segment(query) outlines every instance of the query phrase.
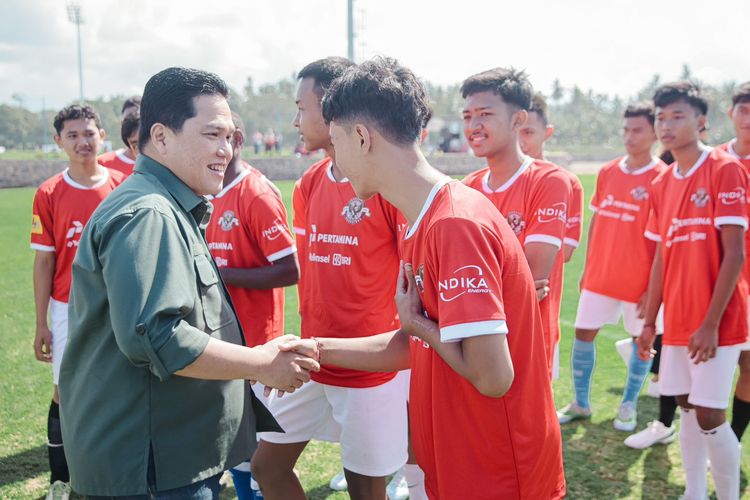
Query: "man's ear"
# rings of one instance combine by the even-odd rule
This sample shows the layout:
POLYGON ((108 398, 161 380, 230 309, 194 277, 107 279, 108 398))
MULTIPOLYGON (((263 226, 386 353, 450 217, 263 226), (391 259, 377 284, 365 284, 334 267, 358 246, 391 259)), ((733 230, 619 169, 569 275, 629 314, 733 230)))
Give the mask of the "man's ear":
POLYGON ((55 142, 60 149, 63 149, 62 143, 62 139, 60 135, 58 134, 54 134, 53 137, 54 142, 55 142))
POLYGON ((524 110, 519 110, 513 114, 511 123, 514 131, 518 131, 526 122, 528 118, 528 111, 524 110))
POLYGON ((168 136, 173 133, 166 126, 161 123, 156 123, 151 127, 150 134, 150 141, 156 149, 160 154, 166 154, 167 148, 168 136))
POLYGON ((545 135, 545 141, 549 140, 553 135, 555 130, 554 126, 550 124, 546 126, 545 135))
POLYGON ((370 152, 372 145, 372 138, 369 129, 363 124, 359 123, 355 125, 354 132, 359 142, 360 153, 365 153, 370 152))

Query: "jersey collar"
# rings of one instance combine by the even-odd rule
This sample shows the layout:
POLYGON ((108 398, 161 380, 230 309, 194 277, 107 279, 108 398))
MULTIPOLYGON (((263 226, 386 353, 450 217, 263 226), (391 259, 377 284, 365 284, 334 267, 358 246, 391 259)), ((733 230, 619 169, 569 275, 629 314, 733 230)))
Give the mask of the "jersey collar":
POLYGON ((713 149, 714 148, 709 148, 703 151, 703 152, 696 162, 684 175, 679 172, 677 162, 675 162, 673 169, 673 174, 675 178, 682 180, 687 178, 694 174, 703 164, 713 149))
POLYGON ((451 181, 450 177, 445 177, 433 186, 417 218, 414 223, 414 225, 408 228, 404 236, 404 240, 409 239, 417 230, 421 222, 431 205, 440 189, 451 181))
POLYGON ((336 180, 336 179, 333 174, 333 160, 331 159, 329 165, 326 170, 327 176, 331 181, 338 184, 342 183, 346 183, 349 182, 348 178, 344 177, 340 180, 336 180))
POLYGON ((489 168, 482 180, 482 184, 484 192, 489 194, 503 192, 510 188, 513 184, 533 162, 535 160, 527 155, 522 164, 509 180, 508 179, 505 183, 494 190, 489 186, 489 179, 490 173, 489 168))
POLYGON ((66 183, 72 187, 77 189, 84 190, 92 190, 97 189, 105 185, 108 181, 110 176, 109 173, 109 169, 102 167, 105 171, 105 174, 100 181, 93 185, 89 187, 81 184, 72 179, 69 173, 69 168, 66 168, 63 172, 63 178, 66 183))
POLYGON ((115 150, 115 154, 120 160, 121 161, 126 164, 133 165, 135 164, 135 160, 130 159, 130 158, 125 155, 125 149, 120 149, 116 151, 115 150))
POLYGON ((251 173, 249 170, 245 169, 237 175, 238 176, 225 186, 223 188, 220 192, 213 196, 209 195, 205 197, 209 200, 216 199, 220 198, 237 185, 246 177, 251 173))
POLYGON ((737 138, 735 137, 728 143, 727 148, 727 152, 735 158, 738 159, 746 160, 750 160, 750 155, 745 156, 743 157, 739 155, 734 148, 734 146, 737 142, 737 138))
POLYGON ((649 171, 656 167, 659 161, 658 157, 653 157, 650 163, 645 166, 633 171, 629 170, 627 167, 627 161, 629 157, 626 155, 620 160, 619 165, 620 169, 627 175, 640 175, 649 171))

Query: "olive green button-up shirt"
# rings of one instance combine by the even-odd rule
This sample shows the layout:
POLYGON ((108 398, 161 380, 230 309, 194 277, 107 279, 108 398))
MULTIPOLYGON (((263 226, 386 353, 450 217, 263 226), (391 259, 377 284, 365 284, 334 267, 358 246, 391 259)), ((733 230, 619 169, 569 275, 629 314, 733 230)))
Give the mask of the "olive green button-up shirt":
POLYGON ((213 207, 165 167, 145 155, 140 155, 133 175, 101 203, 84 229, 72 270, 73 275, 69 306, 69 336, 60 374, 61 420, 73 489, 80 494, 111 496, 147 494, 147 471, 150 449, 153 453, 157 490, 166 490, 190 484, 212 476, 249 458, 256 447, 255 430, 280 430, 271 416, 252 394, 246 381, 208 381, 173 375, 201 355, 210 337, 242 345, 240 325, 206 244, 203 232, 213 207))

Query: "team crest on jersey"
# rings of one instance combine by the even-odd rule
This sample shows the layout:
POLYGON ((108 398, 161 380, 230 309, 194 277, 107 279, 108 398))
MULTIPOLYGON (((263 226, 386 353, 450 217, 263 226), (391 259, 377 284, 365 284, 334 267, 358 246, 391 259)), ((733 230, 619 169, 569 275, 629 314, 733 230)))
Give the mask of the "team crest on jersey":
POLYGON ((424 291, 424 265, 420 264, 417 269, 417 273, 415 275, 415 281, 417 286, 419 290, 423 295, 424 291))
POLYGON ((239 221, 234 211, 228 210, 223 213, 223 215, 219 218, 218 223, 223 231, 230 231, 234 227, 239 225, 239 221))
POLYGON ((342 210, 341 214, 349 224, 353 225, 361 222, 364 217, 370 217, 371 215, 370 209, 366 207, 364 201, 357 197, 353 197, 342 210))
POLYGON ((704 188, 698 188, 695 193, 691 195, 690 199, 698 208, 702 208, 706 206, 709 200, 710 196, 704 188))
POLYGON ((646 188, 642 186, 637 187, 632 189, 630 193, 633 199, 637 201, 643 201, 648 199, 648 192, 646 188))
POLYGON ((525 222, 520 212, 512 211, 508 213, 506 218, 509 225, 515 234, 518 235, 525 229, 525 222))

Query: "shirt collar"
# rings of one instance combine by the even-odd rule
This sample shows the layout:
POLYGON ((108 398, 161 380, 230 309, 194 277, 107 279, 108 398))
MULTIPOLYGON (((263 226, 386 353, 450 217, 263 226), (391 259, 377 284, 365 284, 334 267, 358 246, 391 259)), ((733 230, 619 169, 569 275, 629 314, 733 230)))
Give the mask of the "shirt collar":
POLYGON ((173 172, 163 165, 142 153, 137 158, 134 172, 138 173, 151 175, 157 179, 164 187, 181 207, 186 212, 192 213, 198 223, 204 218, 208 205, 206 199, 198 195, 176 176, 173 172), (198 207, 203 205, 203 209, 192 212, 198 207))

